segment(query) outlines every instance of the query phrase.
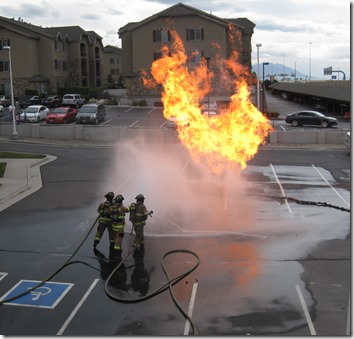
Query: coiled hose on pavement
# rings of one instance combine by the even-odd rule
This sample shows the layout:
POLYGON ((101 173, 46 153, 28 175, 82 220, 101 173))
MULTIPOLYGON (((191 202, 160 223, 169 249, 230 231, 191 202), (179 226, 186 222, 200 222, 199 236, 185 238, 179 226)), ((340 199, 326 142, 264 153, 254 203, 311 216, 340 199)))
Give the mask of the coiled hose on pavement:
POLYGON ((109 298, 119 302, 126 303, 135 303, 143 301, 151 298, 159 294, 167 289, 169 289, 172 298, 174 303, 183 315, 189 322, 192 328, 193 335, 198 335, 198 331, 195 324, 191 318, 183 309, 179 304, 173 292, 173 288, 172 287, 185 277, 191 273, 199 266, 200 262, 198 255, 192 251, 184 249, 176 249, 166 252, 163 256, 161 262, 161 266, 167 280, 163 285, 150 293, 138 298, 128 299, 120 298, 113 294, 109 290, 109 283, 111 279, 126 259, 131 253, 130 251, 125 258, 119 263, 111 273, 106 280, 105 287, 105 291, 109 298), (171 255, 178 253, 186 253, 192 255, 197 260, 194 264, 190 269, 178 276, 174 278, 170 279, 170 278, 164 265, 164 259, 171 255))
MULTIPOLYGON (((188 314, 184 311, 175 298, 172 287, 177 283, 196 269, 200 263, 198 255, 190 250, 181 249, 177 249, 166 252, 163 257, 161 262, 161 266, 167 278, 167 282, 162 286, 151 293, 142 297, 134 299, 121 299, 111 293, 108 288, 109 282, 114 274, 124 262, 131 253, 131 250, 126 256, 111 273, 107 279, 105 285, 105 291, 109 298, 119 302, 130 303, 140 302, 155 296, 169 288, 172 299, 179 310, 189 322, 192 328, 193 334, 199 334, 193 321, 188 314), (187 253, 195 257, 196 261, 195 265, 184 273, 172 279, 170 279, 163 263, 163 260, 168 256, 175 253, 187 253)), ((63 265, 59 267, 56 271, 36 285, 29 289, 23 292, 9 298, 0 301, 0 306, 4 304, 27 294, 40 287, 44 284, 49 281, 67 266, 77 263, 87 263, 76 261, 71 261, 87 239, 99 218, 98 216, 88 231, 86 235, 71 256, 67 259, 63 265)))

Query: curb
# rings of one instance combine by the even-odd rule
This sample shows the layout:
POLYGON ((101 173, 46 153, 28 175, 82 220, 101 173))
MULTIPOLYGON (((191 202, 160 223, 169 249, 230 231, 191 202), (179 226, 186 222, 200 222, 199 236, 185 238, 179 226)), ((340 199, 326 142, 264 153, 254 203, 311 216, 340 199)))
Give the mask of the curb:
POLYGON ((41 166, 53 161, 57 159, 57 156, 47 155, 44 159, 40 159, 34 163, 27 165, 26 170, 26 184, 22 187, 11 193, 7 196, 1 199, 0 200, 0 212, 17 202, 40 189, 42 187, 42 183, 40 169, 41 166))

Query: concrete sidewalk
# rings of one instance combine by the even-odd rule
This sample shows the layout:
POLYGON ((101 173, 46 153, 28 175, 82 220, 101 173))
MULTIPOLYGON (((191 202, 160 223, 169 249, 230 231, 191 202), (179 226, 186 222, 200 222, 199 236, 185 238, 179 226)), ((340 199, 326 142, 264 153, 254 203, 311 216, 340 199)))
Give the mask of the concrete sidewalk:
POLYGON ((42 159, 0 159, 0 162, 6 162, 6 167, 4 175, 0 180, 0 212, 15 203, 33 193, 42 187, 42 183, 40 170, 40 166, 44 165, 56 159, 56 157, 51 155, 46 155, 46 157, 42 159))

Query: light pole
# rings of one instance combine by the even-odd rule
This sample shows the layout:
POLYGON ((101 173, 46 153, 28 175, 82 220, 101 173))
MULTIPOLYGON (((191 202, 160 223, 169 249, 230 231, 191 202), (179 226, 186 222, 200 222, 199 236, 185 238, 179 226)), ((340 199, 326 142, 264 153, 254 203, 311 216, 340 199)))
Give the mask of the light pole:
POLYGON ((312 42, 309 42, 310 48, 309 64, 309 80, 311 80, 311 50, 312 42))
POLYGON ((259 49, 262 45, 261 43, 257 43, 256 45, 257 49, 257 68, 258 66, 257 75, 257 107, 259 111, 260 105, 260 89, 259 78, 260 74, 259 57, 259 49))
POLYGON ((13 86, 12 67, 11 54, 11 50, 10 46, 3 46, 4 51, 5 50, 8 50, 9 54, 9 60, 10 78, 11 97, 12 114, 13 126, 12 140, 13 139, 19 139, 18 134, 16 130, 16 123, 15 110, 14 99, 13 86))
POLYGON ((262 87, 263 91, 262 98, 263 99, 262 102, 262 111, 264 114, 264 109, 265 93, 265 84, 264 86, 265 77, 264 72, 265 74, 264 67, 265 65, 269 65, 269 62, 263 62, 263 80, 262 87))

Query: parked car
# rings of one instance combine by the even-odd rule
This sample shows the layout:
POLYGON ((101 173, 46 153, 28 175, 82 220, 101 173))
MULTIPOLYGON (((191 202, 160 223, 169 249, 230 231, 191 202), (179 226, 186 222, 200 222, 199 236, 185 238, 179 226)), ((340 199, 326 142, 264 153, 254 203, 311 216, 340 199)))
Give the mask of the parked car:
POLYGON ((202 114, 212 116, 218 115, 218 112, 213 110, 208 110, 210 111, 206 110, 202 112, 204 113, 202 114))
POLYGON ((174 116, 173 116, 167 120, 166 125, 167 127, 172 128, 177 128, 178 123, 177 123, 179 118, 179 120, 181 125, 186 126, 190 125, 189 124, 189 122, 187 118, 185 117, 180 117, 178 118, 174 116))
POLYGON ((97 124, 100 122, 105 120, 105 108, 103 104, 93 103, 89 103, 91 104, 86 104, 81 107, 78 112, 75 119, 77 124, 86 124, 84 123, 93 124, 97 124))
POLYGON ((351 148, 351 139, 350 132, 351 131, 347 132, 345 142, 345 147, 350 150, 351 148))
POLYGON ((203 104, 202 105, 202 112, 208 111, 208 109, 211 111, 217 112, 218 108, 218 106, 216 102, 217 101, 211 100, 204 100, 203 104))
POLYGON ((4 108, 1 104, 0 106, 0 117, 3 117, 4 113, 4 108))
POLYGON ((23 122, 40 122, 41 120, 45 120, 45 119, 49 113, 49 109, 46 107, 42 105, 33 105, 26 107, 20 114, 20 121, 23 122))
POLYGON ((4 107, 6 107, 10 105, 11 103, 11 97, 6 95, 1 95, 0 98, 0 105, 4 107))
POLYGON ((46 123, 51 124, 63 124, 71 122, 75 122, 75 119, 78 112, 78 109, 70 107, 58 107, 53 110, 55 111, 50 112, 45 119, 46 123))
POLYGON ((47 107, 52 108, 58 107, 60 106, 62 102, 62 98, 61 97, 57 95, 52 95, 54 96, 49 96, 44 99, 43 101, 43 105, 47 107))
POLYGON ((332 117, 328 117, 321 113, 316 111, 304 110, 303 111, 293 112, 295 113, 290 113, 286 115, 285 122, 290 124, 295 127, 305 125, 318 125, 322 127, 323 128, 331 127, 337 125, 337 119, 332 117))
POLYGON ((33 105, 41 105, 42 101, 39 96, 26 96, 24 97, 19 99, 19 105, 22 109, 23 108, 33 105))
POLYGON ((80 96, 80 94, 65 94, 63 97, 62 101, 62 105, 65 106, 70 106, 78 108, 85 104, 85 99, 80 96))

